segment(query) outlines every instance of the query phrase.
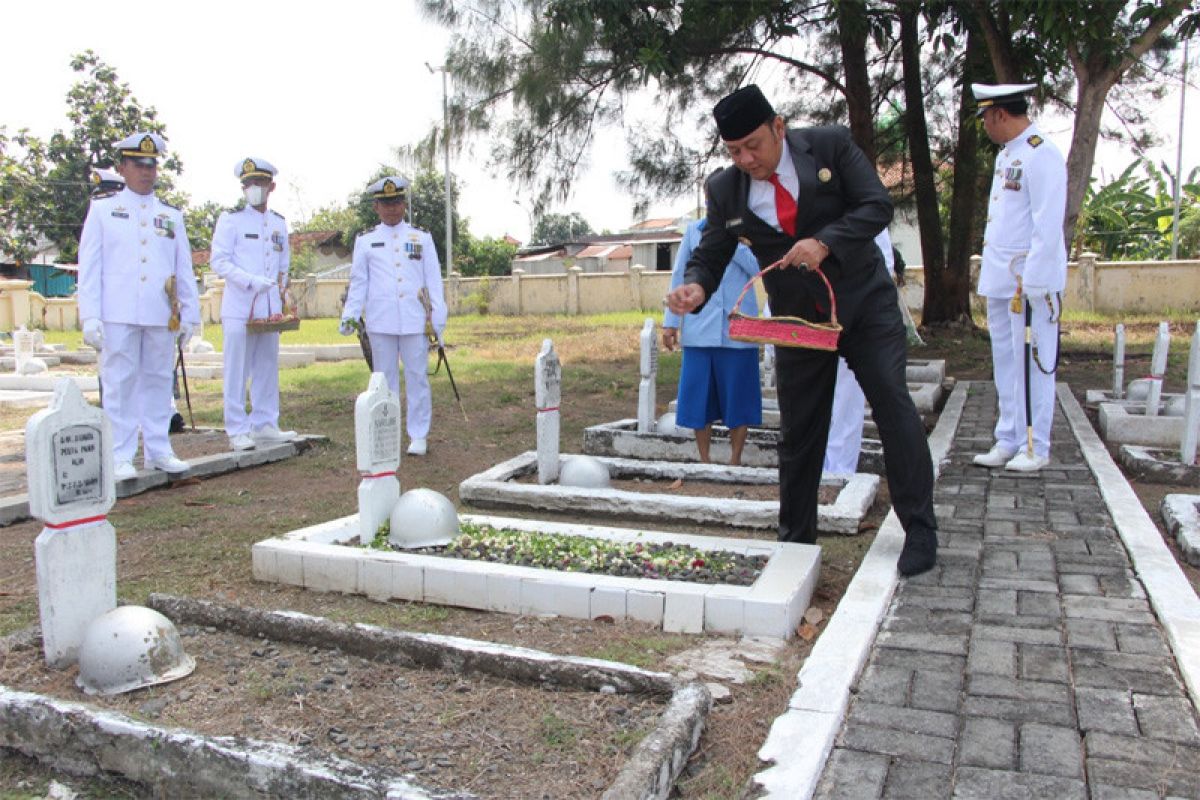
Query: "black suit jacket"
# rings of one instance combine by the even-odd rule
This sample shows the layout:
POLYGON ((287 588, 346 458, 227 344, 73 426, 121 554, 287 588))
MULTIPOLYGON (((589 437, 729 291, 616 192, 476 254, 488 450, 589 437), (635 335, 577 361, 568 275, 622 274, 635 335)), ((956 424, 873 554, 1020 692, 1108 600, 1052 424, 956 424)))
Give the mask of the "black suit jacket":
MULTIPOLYGON (((831 251, 821 266, 838 297, 840 322, 853 310, 852 298, 881 279, 890 284, 883 258, 873 238, 890 223, 894 208, 872 165, 842 125, 788 130, 784 157, 792 158, 800 182, 795 237, 782 233, 749 211, 747 204, 751 178, 733 165, 710 178, 708 220, 701 240, 689 259, 683 282, 699 283, 710 298, 717 287, 739 241, 748 245, 762 268, 781 258, 797 240, 811 237, 822 241, 831 251)), ((764 280, 774 316, 797 316, 812 320, 829 319, 828 292, 815 274, 795 268, 770 272, 764 280)))

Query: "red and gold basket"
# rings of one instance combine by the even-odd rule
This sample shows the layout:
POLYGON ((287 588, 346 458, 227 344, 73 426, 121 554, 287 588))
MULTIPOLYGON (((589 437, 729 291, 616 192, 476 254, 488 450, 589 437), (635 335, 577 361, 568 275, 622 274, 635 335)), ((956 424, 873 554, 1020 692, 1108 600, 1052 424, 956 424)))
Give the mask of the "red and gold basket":
POLYGON ((781 316, 765 317, 744 315, 738 310, 745 295, 766 273, 778 267, 781 262, 776 262, 760 272, 749 281, 743 289, 730 315, 729 333, 731 340, 830 351, 837 351, 838 338, 842 328, 837 320, 835 296, 827 278, 819 268, 813 270, 825 284, 829 295, 831 307, 830 323, 818 323, 795 317, 781 316))
POLYGON ((283 302, 281 312, 276 314, 270 314, 271 304, 269 292, 265 292, 268 296, 266 302, 269 316, 264 318, 253 317, 258 296, 252 300, 251 311, 251 317, 246 324, 246 332, 255 333, 280 332, 299 329, 300 321, 293 307, 288 302, 283 302))

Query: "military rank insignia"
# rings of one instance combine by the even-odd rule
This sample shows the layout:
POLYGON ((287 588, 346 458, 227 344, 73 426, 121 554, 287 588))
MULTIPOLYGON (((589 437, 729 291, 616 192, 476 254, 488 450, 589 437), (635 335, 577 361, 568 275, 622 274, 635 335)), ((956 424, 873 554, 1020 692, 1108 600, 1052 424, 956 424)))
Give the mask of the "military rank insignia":
POLYGON ((161 214, 154 217, 154 224, 155 232, 158 236, 175 239, 175 223, 170 217, 164 214, 161 214))
POLYGON ((418 236, 412 235, 404 246, 404 250, 407 254, 409 259, 418 260, 422 258, 422 244, 418 236))
POLYGON ((1034 134, 1027 138, 1027 142, 1030 146, 1035 148, 1039 146, 1043 143, 1043 139, 1040 135, 1034 134))

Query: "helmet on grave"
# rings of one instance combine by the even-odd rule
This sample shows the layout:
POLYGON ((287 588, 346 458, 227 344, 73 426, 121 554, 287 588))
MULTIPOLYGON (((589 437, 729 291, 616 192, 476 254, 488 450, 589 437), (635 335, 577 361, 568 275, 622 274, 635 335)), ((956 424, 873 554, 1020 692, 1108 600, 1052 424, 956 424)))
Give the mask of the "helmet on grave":
POLYGON ((195 660, 186 654, 175 626, 167 617, 152 609, 140 606, 119 606, 99 616, 87 626, 78 656, 79 673, 75 683, 89 695, 113 695, 175 680, 191 674, 195 667, 195 660))

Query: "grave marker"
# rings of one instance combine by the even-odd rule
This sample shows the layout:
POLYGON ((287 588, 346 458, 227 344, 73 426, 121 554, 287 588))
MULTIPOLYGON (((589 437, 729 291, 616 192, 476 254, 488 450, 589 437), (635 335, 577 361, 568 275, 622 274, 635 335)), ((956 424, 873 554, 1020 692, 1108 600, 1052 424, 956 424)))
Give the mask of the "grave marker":
POLYGON ((1115 399, 1120 400, 1124 394, 1124 371, 1125 349, 1125 331, 1123 323, 1117 323, 1115 330, 1113 373, 1113 394, 1115 399))
POLYGON ((56 384, 51 406, 33 415, 26 424, 26 463, 30 513, 46 525, 35 540, 35 561, 44 656, 51 667, 60 668, 74 664, 87 627, 95 618, 116 607, 116 532, 105 517, 116 500, 109 421, 103 411, 88 404, 73 381, 65 377, 56 384))
POLYGON ((655 430, 656 414, 656 384, 659 352, 654 319, 646 318, 639 336, 640 346, 639 370, 640 374, 637 420, 637 429, 639 433, 651 433, 655 430))
POLYGON ((1164 375, 1166 370, 1170 339, 1169 326, 1167 322, 1160 322, 1153 350, 1150 375, 1148 376, 1149 382, 1149 390, 1146 401, 1145 416, 1158 416, 1164 375))
POLYGON ((1191 342, 1189 357, 1184 412, 1184 425, 1181 443, 1181 462, 1186 465, 1195 465, 1198 441, 1200 437, 1200 321, 1198 321, 1191 342))
POLYGON ((390 520, 392 510, 400 496, 400 486, 397 473, 400 463, 400 433, 401 412, 399 398, 389 390, 384 373, 375 372, 371 375, 367 389, 356 398, 355 409, 356 462, 361 476, 358 492, 360 539, 363 544, 370 544, 381 524, 390 520))
POLYGON ((545 339, 535 362, 535 397, 538 481, 543 485, 555 482, 559 475, 560 429, 561 381, 561 364, 550 339, 545 339))

